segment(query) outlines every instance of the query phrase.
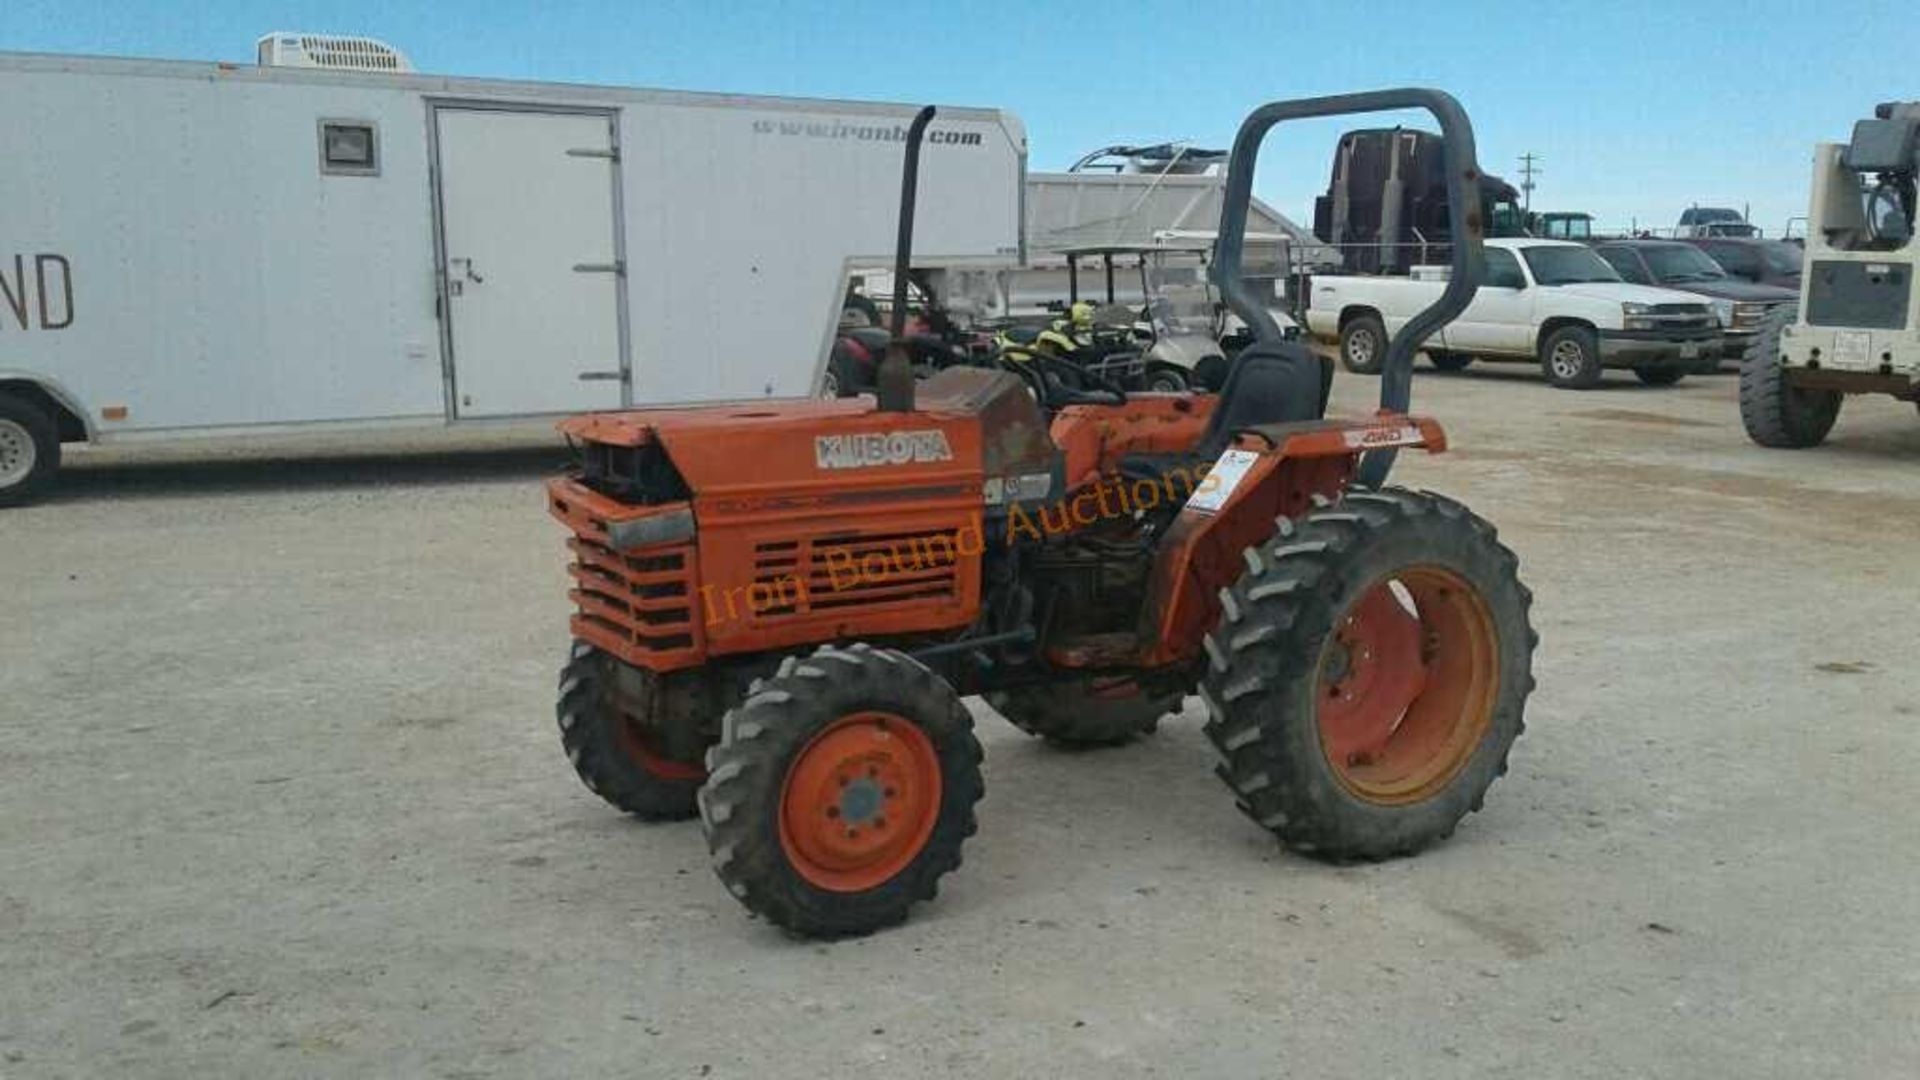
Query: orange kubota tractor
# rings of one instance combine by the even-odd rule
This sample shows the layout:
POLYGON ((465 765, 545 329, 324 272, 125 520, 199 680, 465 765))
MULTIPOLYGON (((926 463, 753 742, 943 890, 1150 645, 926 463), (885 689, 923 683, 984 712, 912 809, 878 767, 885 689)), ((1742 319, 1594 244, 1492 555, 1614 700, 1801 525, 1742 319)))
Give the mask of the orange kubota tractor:
MULTIPOLYGON (((551 512, 571 530, 574 647, 561 679, 558 713, 564 746, 583 781, 610 803, 645 819, 701 817, 718 877, 746 907, 793 931, 825 937, 860 933, 897 922, 958 864, 982 794, 981 753, 963 695, 980 694, 1020 729, 1065 744, 1117 743, 1146 732, 1193 691, 1204 699, 1220 774, 1243 810, 1291 849, 1338 861, 1408 854, 1450 834, 1504 769, 1532 685, 1530 597, 1493 528, 1454 500, 1384 484, 1396 448, 1444 449, 1439 425, 1407 414, 1413 345, 1466 307, 1482 275, 1473 133, 1458 103, 1435 90, 1401 90, 1268 104, 1248 117, 1235 142, 1212 272, 1224 296, 1255 334, 1216 396, 1141 392, 957 366, 916 385, 900 347, 883 360, 877 396, 600 414, 565 421, 582 459, 549 489, 551 512), (1264 135, 1280 120, 1420 106, 1438 117, 1451 159, 1452 277, 1443 297, 1391 343, 1377 414, 1326 420, 1322 362, 1281 331, 1239 272, 1254 166, 1264 135)), ((907 140, 896 289, 907 282, 919 140, 933 109, 916 118, 907 140)), ((907 304, 895 296, 895 337, 907 304)))

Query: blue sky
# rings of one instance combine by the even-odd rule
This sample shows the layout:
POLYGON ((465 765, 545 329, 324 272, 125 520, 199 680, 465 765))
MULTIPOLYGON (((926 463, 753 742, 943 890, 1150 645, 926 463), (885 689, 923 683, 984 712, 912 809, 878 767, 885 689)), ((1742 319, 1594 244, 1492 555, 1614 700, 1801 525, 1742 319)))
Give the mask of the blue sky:
MULTIPOLYGON (((707 90, 995 106, 1015 110, 1028 124, 1034 169, 1062 168, 1088 149, 1114 142, 1181 139, 1225 147, 1242 115, 1263 100, 1411 84, 1438 86, 1460 96, 1476 124, 1483 167, 1514 180, 1523 151, 1543 157, 1535 209, 1587 209, 1608 225, 1671 225, 1685 204, 1746 205, 1770 235, 1804 209, 1812 143, 1842 138, 1875 101, 1920 97, 1910 53, 1920 18, 1912 1, 1606 0, 1579 4, 1324 2, 1094 4, 1049 2, 785 4, 404 0, 338 2, 5 0, 0 49, 250 61, 253 39, 270 29, 373 34, 405 50, 422 71, 707 90), (1888 45, 1889 59, 1826 63, 1842 50, 1888 45)), ((1338 124, 1327 123, 1277 135, 1263 161, 1257 189, 1286 213, 1303 217, 1325 180, 1338 124)))

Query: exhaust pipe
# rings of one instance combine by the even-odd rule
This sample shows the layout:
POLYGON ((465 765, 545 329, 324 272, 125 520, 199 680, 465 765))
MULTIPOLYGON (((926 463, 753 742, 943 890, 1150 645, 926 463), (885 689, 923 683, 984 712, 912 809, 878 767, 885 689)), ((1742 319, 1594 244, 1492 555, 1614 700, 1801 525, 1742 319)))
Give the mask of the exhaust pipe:
POLYGON ((894 270, 890 341, 877 374, 878 410, 888 412, 911 412, 915 406, 915 380, 904 339, 907 313, 908 277, 910 272, 919 157, 925 131, 936 113, 935 106, 922 107, 907 130, 894 270))

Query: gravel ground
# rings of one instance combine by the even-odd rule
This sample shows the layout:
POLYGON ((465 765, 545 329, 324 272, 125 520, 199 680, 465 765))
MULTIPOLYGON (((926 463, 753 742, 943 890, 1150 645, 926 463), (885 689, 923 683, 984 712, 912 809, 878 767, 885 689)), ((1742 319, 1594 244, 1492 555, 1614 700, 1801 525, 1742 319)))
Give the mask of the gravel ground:
MULTIPOLYGON (((1197 701, 1150 742, 1110 753, 1062 754, 1026 738, 978 704, 989 788, 965 867, 904 928, 833 946, 791 940, 745 914, 711 876, 697 826, 638 826, 580 788, 559 751, 550 711, 566 633, 562 533, 545 515, 538 481, 560 458, 545 432, 497 431, 369 440, 314 460, 298 442, 76 453, 59 498, 0 518, 0 1076, 1025 1076, 1896 1077, 1920 1062, 1920 833, 1911 778, 1920 773, 1920 677, 1913 669, 1920 568, 1920 426, 1910 405, 1855 398, 1825 449, 1769 453, 1741 435, 1731 377, 1556 393, 1523 368, 1421 376, 1416 399, 1451 426, 1456 452, 1405 461, 1399 478, 1460 497, 1499 525, 1538 595, 1538 687, 1511 774, 1452 840, 1414 860, 1338 869, 1288 855, 1238 813, 1211 772, 1197 701)), ((1342 376, 1339 402, 1365 405, 1373 381, 1342 376)))

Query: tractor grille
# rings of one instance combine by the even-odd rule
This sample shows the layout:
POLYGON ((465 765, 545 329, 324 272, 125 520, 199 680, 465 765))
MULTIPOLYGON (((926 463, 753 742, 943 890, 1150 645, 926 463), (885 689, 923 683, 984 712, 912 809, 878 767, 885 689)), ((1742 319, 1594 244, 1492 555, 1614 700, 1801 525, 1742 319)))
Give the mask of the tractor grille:
POLYGON ((840 534, 758 543, 754 551, 753 615, 761 621, 849 609, 864 610, 931 601, 957 600, 961 597, 959 528, 858 536, 840 534))
POLYGON ((577 609, 576 621, 600 636, 611 636, 627 646, 627 652, 655 654, 661 661, 670 662, 680 654, 692 655, 698 643, 699 628, 692 583, 695 578, 695 549, 692 544, 651 549, 640 555, 623 555, 595 540, 577 534, 566 541, 576 560, 568 569, 578 586, 569 593, 577 609))

